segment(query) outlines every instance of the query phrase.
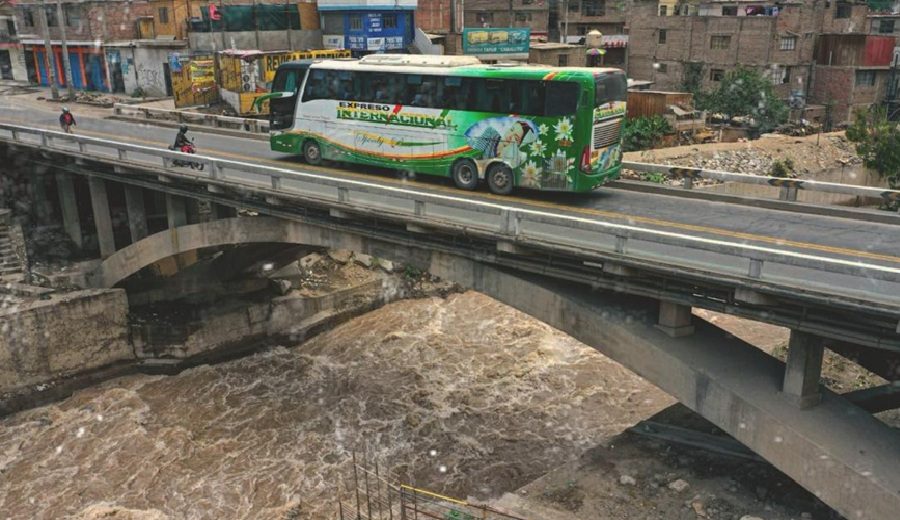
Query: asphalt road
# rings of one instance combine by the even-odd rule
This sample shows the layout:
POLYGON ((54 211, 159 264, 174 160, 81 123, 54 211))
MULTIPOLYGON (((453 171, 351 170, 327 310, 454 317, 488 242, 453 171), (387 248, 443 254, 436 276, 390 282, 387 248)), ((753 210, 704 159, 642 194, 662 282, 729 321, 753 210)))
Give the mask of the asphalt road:
MULTIPOLYGON (((266 141, 205 133, 199 126, 188 135, 193 135, 199 154, 268 165, 320 172, 394 185, 401 184, 408 189, 443 192, 459 196, 502 201, 506 204, 670 231, 739 243, 751 244, 900 268, 900 226, 864 222, 856 220, 772 210, 733 204, 604 188, 588 194, 539 193, 521 189, 511 197, 498 197, 486 191, 466 192, 455 189, 449 180, 421 176, 412 182, 395 172, 358 166, 318 168, 307 165, 297 158, 270 151, 266 141)), ((82 116, 78 118, 77 133, 150 146, 166 147, 174 140, 175 130, 145 124, 82 116)), ((58 129, 56 106, 49 105, 47 111, 15 105, 14 98, 0 99, 0 120, 13 124, 58 129)))

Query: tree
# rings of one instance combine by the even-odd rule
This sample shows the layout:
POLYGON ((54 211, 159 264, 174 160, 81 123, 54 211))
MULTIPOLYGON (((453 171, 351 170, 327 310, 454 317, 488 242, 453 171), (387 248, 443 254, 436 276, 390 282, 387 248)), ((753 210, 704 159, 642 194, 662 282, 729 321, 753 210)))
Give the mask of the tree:
POLYGON ((698 106, 702 109, 725 115, 729 119, 740 116, 751 118, 758 126, 760 131, 767 132, 787 120, 788 109, 785 103, 775 96, 772 82, 756 70, 739 67, 729 73, 721 80, 717 89, 710 93, 700 95, 696 101, 698 106))
POLYGON ((856 145, 856 151, 862 159, 865 166, 875 170, 881 177, 886 179, 891 189, 897 189, 900 185, 900 131, 897 124, 888 120, 886 110, 882 107, 876 106, 866 110, 855 111, 853 124, 846 131, 847 138, 856 145))

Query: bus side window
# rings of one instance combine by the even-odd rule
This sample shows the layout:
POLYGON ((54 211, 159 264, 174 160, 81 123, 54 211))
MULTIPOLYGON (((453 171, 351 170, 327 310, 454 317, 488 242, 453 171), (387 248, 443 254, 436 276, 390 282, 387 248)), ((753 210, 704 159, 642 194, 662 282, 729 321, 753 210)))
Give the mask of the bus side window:
POLYGON ((544 115, 549 116, 567 116, 572 115, 576 112, 578 100, 580 96, 580 87, 578 83, 562 81, 545 81, 546 95, 544 115))
POLYGON ((319 69, 311 69, 309 73, 306 85, 304 89, 303 100, 304 102, 324 98, 325 92, 325 87, 324 83, 326 78, 326 71, 319 69))

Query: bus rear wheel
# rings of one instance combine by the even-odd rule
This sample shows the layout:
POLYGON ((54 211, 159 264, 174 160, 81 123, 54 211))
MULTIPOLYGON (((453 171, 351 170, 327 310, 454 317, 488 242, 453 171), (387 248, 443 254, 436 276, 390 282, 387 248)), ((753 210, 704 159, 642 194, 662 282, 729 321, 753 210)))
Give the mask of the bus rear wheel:
POLYGON ((313 140, 306 140, 303 145, 302 150, 305 161, 309 164, 314 165, 319 165, 323 162, 321 148, 317 142, 313 140))
POLYGON ((471 159, 462 159, 455 162, 451 169, 451 176, 456 186, 461 189, 470 190, 474 190, 478 184, 478 174, 476 165, 471 159))
POLYGON ((507 195, 512 192, 514 182, 512 170, 506 164, 499 163, 489 166, 486 176, 489 188, 494 194, 501 195, 507 195))

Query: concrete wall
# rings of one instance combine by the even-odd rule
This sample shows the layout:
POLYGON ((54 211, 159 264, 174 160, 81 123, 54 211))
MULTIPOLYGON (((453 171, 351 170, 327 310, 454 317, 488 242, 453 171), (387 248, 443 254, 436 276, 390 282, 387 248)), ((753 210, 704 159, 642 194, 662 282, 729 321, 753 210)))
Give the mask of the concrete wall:
POLYGON ((132 358, 133 352, 128 338, 127 317, 127 299, 123 289, 78 291, 44 301, 34 301, 5 309, 0 316, 0 375, 0 393, 62 377, 89 371, 132 358))
MULTIPOLYGON (((182 47, 174 48, 139 47, 134 49, 134 66, 129 68, 128 73, 124 77, 126 92, 131 95, 139 86, 146 96, 155 97, 167 96, 166 88, 164 62, 166 64, 169 53, 185 51, 182 47)), ((130 50, 123 50, 126 55, 130 54, 130 50)))
POLYGON ((323 49, 322 30, 292 30, 289 45, 288 31, 259 31, 259 46, 256 45, 256 33, 252 31, 230 32, 225 32, 223 41, 223 33, 207 33, 193 32, 189 34, 190 49, 200 51, 221 50, 230 48, 243 49, 272 50, 286 50, 291 49, 291 43, 294 50, 323 49))

